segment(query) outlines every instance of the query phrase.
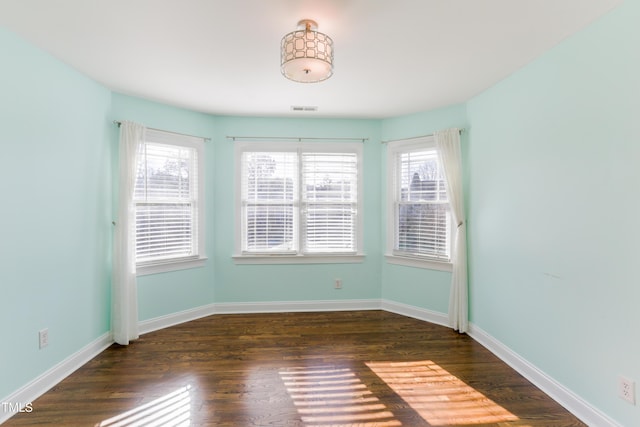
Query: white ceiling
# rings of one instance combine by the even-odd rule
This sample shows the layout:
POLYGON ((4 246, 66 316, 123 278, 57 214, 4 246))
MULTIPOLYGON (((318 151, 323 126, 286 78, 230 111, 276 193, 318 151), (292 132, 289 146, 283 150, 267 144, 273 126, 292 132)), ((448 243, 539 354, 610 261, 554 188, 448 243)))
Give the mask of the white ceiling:
POLYGON ((616 0, 175 0, 0 0, 0 24, 114 91, 208 113, 236 115, 379 118, 396 116, 464 102, 499 81, 623 1, 616 0), (333 38, 335 51, 335 73, 328 81, 312 84, 293 83, 280 75, 279 48, 282 35, 295 29, 297 22, 304 17, 318 21, 319 29, 333 38), (291 112, 293 106, 318 106, 318 112, 291 112))

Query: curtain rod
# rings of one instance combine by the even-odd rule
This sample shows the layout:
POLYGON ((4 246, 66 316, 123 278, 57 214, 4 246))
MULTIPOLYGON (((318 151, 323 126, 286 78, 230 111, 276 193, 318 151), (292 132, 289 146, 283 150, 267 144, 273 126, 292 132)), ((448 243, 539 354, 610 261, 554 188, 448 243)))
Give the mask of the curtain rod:
POLYGON ((303 142, 303 140, 312 141, 360 141, 365 142, 370 138, 363 137, 357 138, 343 137, 339 137, 333 138, 329 137, 325 138, 321 137, 272 137, 250 136, 226 136, 227 139, 231 139, 232 141, 243 140, 247 141, 250 140, 271 140, 290 141, 294 141, 303 142))
MULTIPOLYGON (((185 136, 189 137, 200 138, 204 140, 205 141, 210 142, 211 138, 204 137, 187 134, 169 131, 153 128, 148 127, 148 129, 154 130, 156 131, 169 133, 177 135, 185 136)), ((115 124, 119 127, 121 126, 122 122, 114 119, 113 123, 115 124)))
MULTIPOLYGON (((428 135, 424 135, 406 138, 399 139, 387 140, 381 141, 382 145, 390 142, 408 141, 429 137, 434 136, 434 134, 426 134, 428 135)), ((463 127, 462 129, 458 129, 460 135, 461 134, 466 130, 463 127)))

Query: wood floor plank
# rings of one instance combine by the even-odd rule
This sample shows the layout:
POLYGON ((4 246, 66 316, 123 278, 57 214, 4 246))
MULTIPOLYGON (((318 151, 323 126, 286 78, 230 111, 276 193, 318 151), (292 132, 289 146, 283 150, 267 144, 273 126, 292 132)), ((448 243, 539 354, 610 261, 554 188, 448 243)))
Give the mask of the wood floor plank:
POLYGON ((216 315, 147 334, 127 347, 113 345, 35 401, 32 413, 19 413, 6 422, 6 427, 47 425, 120 427, 138 425, 187 426, 360 426, 364 427, 421 426, 503 426, 556 427, 585 425, 471 338, 442 327, 384 311, 216 315))

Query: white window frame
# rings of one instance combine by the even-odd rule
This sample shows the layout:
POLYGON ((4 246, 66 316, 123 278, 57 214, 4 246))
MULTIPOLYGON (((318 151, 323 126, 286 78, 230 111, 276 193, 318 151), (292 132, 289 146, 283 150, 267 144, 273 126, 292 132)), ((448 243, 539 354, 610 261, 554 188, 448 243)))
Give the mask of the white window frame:
MULTIPOLYGON (((451 259, 444 260, 426 255, 401 253, 395 249, 398 222, 396 204, 399 197, 399 192, 398 178, 399 174, 397 156, 401 154, 414 151, 437 150, 434 136, 427 136, 408 140, 392 141, 387 144, 387 174, 386 204, 387 208, 386 231, 386 247, 385 258, 388 263, 412 267, 444 271, 452 271, 451 259)), ((450 228, 448 232, 449 248, 451 248, 453 232, 453 221, 449 220, 450 228)))
MULTIPOLYGON (((232 258, 236 264, 305 264, 328 263, 358 263, 364 261, 363 243, 363 143, 286 142, 238 141, 235 145, 235 167, 236 171, 235 194, 235 209, 236 213, 235 232, 235 246, 232 258), (303 205, 299 197, 293 208, 297 210, 294 214, 298 232, 293 238, 297 239, 296 250, 290 253, 243 253, 242 243, 243 233, 242 176, 242 156, 244 152, 297 152, 299 159, 302 153, 354 153, 357 157, 357 187, 355 252, 337 253, 303 253, 300 248, 300 242, 302 238, 302 223, 300 211, 303 205)), ((298 170, 298 185, 303 180, 298 170)))
POLYGON ((145 143, 163 144, 193 148, 196 152, 197 176, 197 191, 196 210, 195 214, 196 218, 195 225, 197 229, 194 238, 196 239, 195 246, 197 253, 191 256, 185 257, 178 257, 146 262, 138 262, 136 265, 136 274, 139 276, 200 267, 205 265, 207 258, 205 250, 206 249, 205 222, 205 185, 204 162, 204 138, 195 137, 166 131, 147 128, 145 132, 145 143))

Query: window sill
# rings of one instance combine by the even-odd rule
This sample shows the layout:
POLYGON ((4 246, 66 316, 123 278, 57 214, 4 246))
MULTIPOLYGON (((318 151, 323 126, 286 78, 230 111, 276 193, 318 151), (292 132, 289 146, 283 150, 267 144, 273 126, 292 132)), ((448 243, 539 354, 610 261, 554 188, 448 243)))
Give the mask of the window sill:
POLYGON ((363 263, 365 256, 364 254, 356 254, 354 255, 235 255, 232 257, 235 264, 243 265, 246 264, 330 264, 355 263, 363 263))
POLYGON ((453 264, 450 262, 416 258, 396 255, 386 254, 385 256, 387 263, 396 265, 400 265, 412 267, 419 268, 434 270, 451 272, 453 269, 453 264))
POLYGON ((191 258, 184 260, 173 260, 149 264, 139 265, 136 268, 136 275, 139 276, 149 275, 174 271, 195 268, 203 267, 207 260, 206 255, 198 258, 191 258))

